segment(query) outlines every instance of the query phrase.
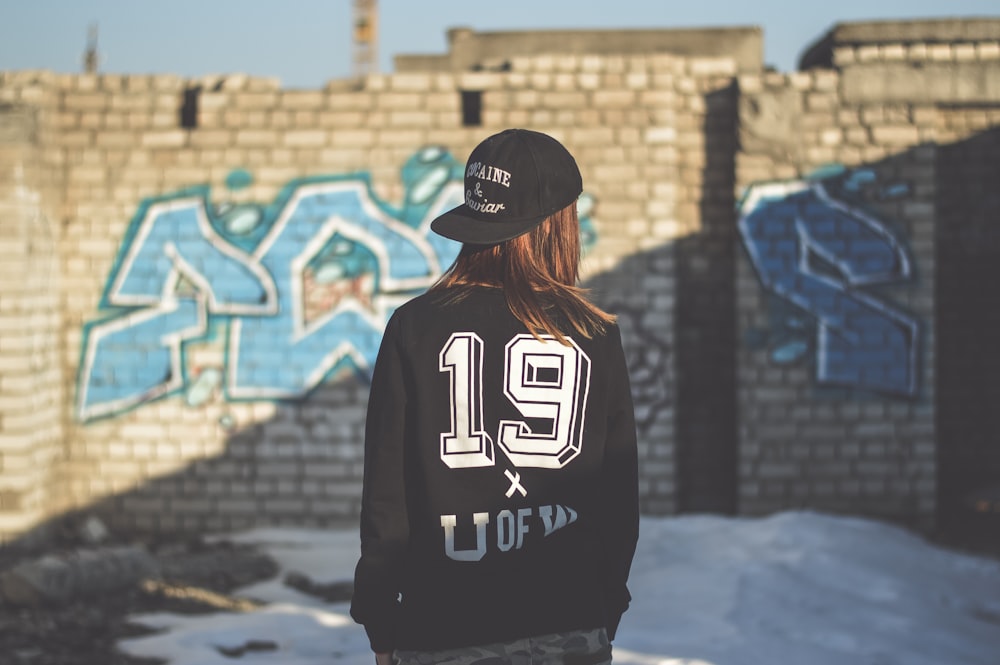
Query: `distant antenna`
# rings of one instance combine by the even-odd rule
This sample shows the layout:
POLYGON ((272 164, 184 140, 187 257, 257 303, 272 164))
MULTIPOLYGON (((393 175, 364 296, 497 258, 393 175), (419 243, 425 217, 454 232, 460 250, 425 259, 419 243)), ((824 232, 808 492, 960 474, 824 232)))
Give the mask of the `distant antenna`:
POLYGON ((97 24, 91 24, 88 29, 88 35, 87 44, 83 60, 84 69, 85 73, 93 74, 97 72, 99 59, 97 47, 98 37, 98 28, 97 24))
POLYGON ((353 73, 357 78, 377 71, 377 0, 354 0, 353 7, 353 73))

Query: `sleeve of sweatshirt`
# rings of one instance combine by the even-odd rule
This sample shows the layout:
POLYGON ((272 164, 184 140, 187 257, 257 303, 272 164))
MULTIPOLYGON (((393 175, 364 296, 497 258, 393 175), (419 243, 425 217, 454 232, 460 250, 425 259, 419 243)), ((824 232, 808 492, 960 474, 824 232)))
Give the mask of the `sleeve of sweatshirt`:
POLYGON ((399 608, 400 577, 409 537, 404 468, 404 443, 406 399, 398 321, 394 316, 387 326, 373 372, 366 421, 364 452, 364 471, 361 516, 361 556, 356 568, 351 609, 352 618, 365 627, 372 649, 377 652, 391 651, 394 647, 399 608))
POLYGON ((637 543, 639 530, 637 440, 633 404, 627 367, 619 330, 616 325, 609 334, 609 403, 607 437, 604 462, 603 489, 604 494, 602 524, 606 573, 604 581, 604 591, 606 607, 606 625, 609 637, 613 639, 622 615, 628 607, 631 597, 627 587, 627 581, 637 543))

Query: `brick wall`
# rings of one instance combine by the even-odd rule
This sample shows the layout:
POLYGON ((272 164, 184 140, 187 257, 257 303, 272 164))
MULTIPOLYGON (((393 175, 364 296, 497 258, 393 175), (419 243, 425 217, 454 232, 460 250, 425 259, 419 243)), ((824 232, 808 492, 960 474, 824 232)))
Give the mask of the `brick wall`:
MULTIPOLYGON (((54 172, 41 145, 45 138, 40 122, 41 110, 15 101, 0 104, 0 462, 0 532, 22 532, 42 520, 51 508, 57 468, 63 449, 64 384, 59 351, 61 342, 60 295, 60 263, 58 255, 58 228, 51 204, 58 194, 53 183, 54 172)), ((24 91, 22 101, 36 101, 32 92, 24 91)))
MULTIPOLYGON (((61 343, 58 347, 65 448, 49 504, 53 511, 91 510, 117 527, 159 530, 230 529, 257 523, 325 524, 357 516, 366 392, 363 362, 340 361, 320 383, 300 385, 285 399, 230 394, 237 348, 230 337, 236 318, 245 332, 262 319, 227 315, 223 278, 205 274, 188 236, 145 223, 177 206, 198 210, 185 196, 205 199, 200 252, 218 251, 273 267, 266 255, 247 258, 218 239, 235 210, 279 217, 297 190, 359 180, 368 188, 363 198, 402 218, 414 211, 416 191, 405 170, 424 146, 442 146, 459 165, 482 137, 509 126, 528 126, 557 136, 575 154, 582 168, 595 241, 585 257, 584 279, 598 301, 621 315, 641 422, 643 506, 650 513, 677 510, 675 415, 678 393, 674 338, 679 239, 706 236, 713 252, 728 253, 725 199, 705 213, 708 188, 732 198, 726 167, 734 108, 731 60, 658 56, 545 56, 513 59, 509 72, 409 73, 369 76, 361 86, 334 81, 324 90, 283 90, 272 80, 241 76, 189 81, 169 76, 6 74, 0 94, 14 98, 33 86, 44 94, 50 134, 43 148, 57 157, 65 180, 59 212, 61 343), (481 93, 482 126, 462 126, 462 91, 481 93), (192 336, 189 328, 200 326, 197 292, 211 293, 205 304, 209 325, 192 336), (174 338, 184 340, 179 363, 164 360, 174 338), (141 343, 142 326, 159 326, 152 342, 141 343), (102 352, 116 361, 99 377, 102 352), (189 327, 168 323, 183 316, 191 308, 189 327)), ((682 256, 685 278, 711 285, 721 280, 690 248, 682 256)), ((358 276, 346 282, 359 298, 391 298, 358 276)), ((714 328, 696 304, 690 317, 705 329, 714 328)), ((338 346, 336 333, 320 329, 325 349, 338 346)), ((286 339, 272 341, 279 363, 286 339)), ((705 364, 689 369, 692 386, 705 364)))
MULTIPOLYGON (((982 208, 989 151, 980 133, 995 125, 1000 69, 993 63, 996 40, 929 44, 855 44, 851 32, 834 32, 834 44, 826 44, 838 69, 818 68, 786 75, 777 73, 740 77, 740 149, 736 158, 737 183, 748 189, 740 206, 741 251, 737 271, 740 492, 740 512, 755 514, 796 507, 875 515, 928 528, 936 526, 942 490, 938 483, 952 444, 938 427, 953 428, 969 390, 988 402, 990 392, 977 385, 957 386, 968 379, 961 362, 952 362, 959 347, 988 365, 994 354, 983 339, 967 336, 991 318, 984 301, 972 308, 955 271, 969 256, 964 252, 948 253, 955 226, 985 228, 963 214, 956 200, 982 208), (954 154, 976 155, 955 171, 954 154), (955 147, 968 141, 980 147, 968 154, 955 147), (937 372, 953 377, 942 383, 937 372)), ((974 456, 980 465, 989 457, 982 438, 974 456)), ((996 481, 996 472, 982 471, 980 482, 996 481)), ((983 418, 967 420, 965 426, 983 429, 983 418)), ((823 60, 813 52, 804 59, 823 60)))
POLYGON ((743 246, 737 272, 740 441, 740 510, 757 515, 790 506, 872 514, 918 523, 932 518, 935 502, 934 366, 933 237, 934 149, 918 144, 933 137, 936 113, 920 106, 852 103, 843 98, 839 74, 828 69, 791 74, 741 78, 741 150, 737 155, 737 181, 749 189, 740 207, 743 246), (841 168, 820 172, 831 163, 841 168))
POLYGON ((983 495, 996 485, 1000 459, 1000 446, 997 439, 1000 396, 1000 356, 993 350, 1000 330, 1000 310, 993 285, 1000 282, 1000 237, 997 220, 1000 209, 1000 159, 1000 109, 995 105, 956 106, 943 104, 938 110, 937 134, 940 144, 936 160, 937 189, 935 243, 938 272, 938 345, 935 360, 938 373, 939 395, 937 410, 939 510, 950 531, 957 533, 991 530, 987 516, 977 518, 970 510, 976 495, 983 495))
POLYGON ((355 519, 358 510, 367 370, 391 308, 430 284, 457 250, 427 231, 429 218, 461 199, 460 176, 467 154, 483 137, 512 125, 554 134, 577 156, 584 178, 585 283, 600 304, 620 315, 639 422, 642 506, 648 514, 701 511, 752 514, 795 508, 851 512, 932 527, 944 492, 957 492, 970 466, 993 458, 985 436, 965 451, 949 443, 988 420, 989 371, 980 376, 981 421, 963 421, 963 348, 985 369, 996 359, 983 339, 942 332, 956 320, 970 331, 986 321, 987 303, 962 296, 979 273, 962 272, 962 238, 988 230, 988 214, 972 223, 967 203, 987 188, 1000 95, 992 34, 976 33, 970 60, 965 38, 948 39, 949 57, 899 30, 866 49, 855 32, 837 32, 809 51, 810 69, 787 74, 757 71, 731 58, 668 55, 552 54, 512 57, 476 71, 411 71, 329 83, 323 90, 285 90, 274 80, 242 75, 187 80, 172 76, 57 75, 47 72, 0 73, 5 137, 0 158, 3 217, 2 313, 0 431, 1 536, 9 539, 59 516, 95 511, 115 527, 159 531, 224 530, 265 523, 320 525, 355 519))

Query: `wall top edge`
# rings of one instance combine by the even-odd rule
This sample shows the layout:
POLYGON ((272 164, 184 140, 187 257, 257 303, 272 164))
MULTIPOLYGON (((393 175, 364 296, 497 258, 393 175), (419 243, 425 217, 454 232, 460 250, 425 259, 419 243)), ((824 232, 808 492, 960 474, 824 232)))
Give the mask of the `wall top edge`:
POLYGON ((952 18, 853 22, 839 22, 804 50, 799 63, 800 69, 833 65, 833 50, 841 47, 876 46, 890 44, 941 44, 995 42, 1000 43, 1000 17, 956 17, 952 18))

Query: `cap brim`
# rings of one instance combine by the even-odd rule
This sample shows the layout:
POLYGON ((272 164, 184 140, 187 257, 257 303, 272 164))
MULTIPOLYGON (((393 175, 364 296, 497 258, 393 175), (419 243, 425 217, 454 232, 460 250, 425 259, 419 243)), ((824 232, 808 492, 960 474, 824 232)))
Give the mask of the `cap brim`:
POLYGON ((467 244, 478 245, 492 245, 512 239, 529 231, 546 219, 549 215, 518 221, 484 221, 474 216, 473 212, 467 205, 463 204, 437 217, 431 223, 431 229, 441 236, 467 244))

